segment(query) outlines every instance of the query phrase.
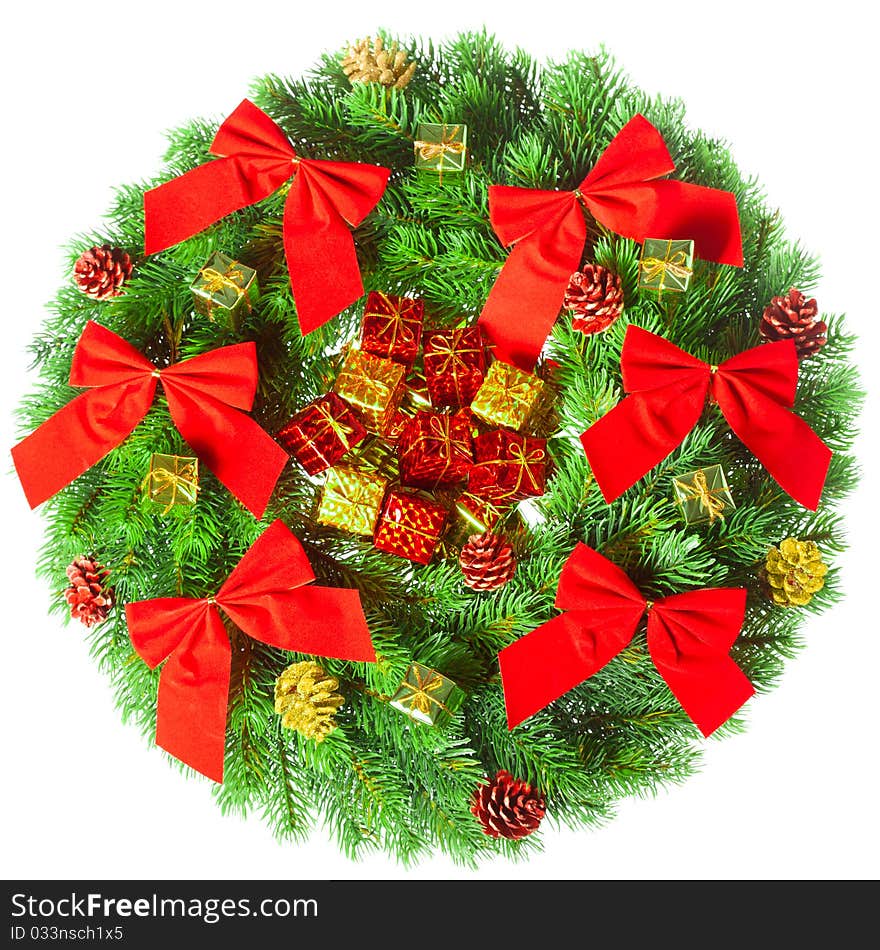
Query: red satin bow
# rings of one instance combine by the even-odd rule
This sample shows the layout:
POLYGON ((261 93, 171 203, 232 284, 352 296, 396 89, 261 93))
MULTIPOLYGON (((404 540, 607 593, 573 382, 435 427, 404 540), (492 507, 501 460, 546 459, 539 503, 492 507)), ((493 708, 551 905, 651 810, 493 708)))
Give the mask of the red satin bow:
POLYGON ((559 313, 568 281, 579 266, 587 233, 579 198, 599 223, 622 236, 642 242, 649 237, 694 240, 697 257, 741 267, 743 258, 736 201, 733 193, 673 180, 656 180, 676 168, 658 130, 641 115, 636 115, 619 132, 575 191, 549 191, 494 185, 489 188, 490 222, 504 246, 514 245, 487 299, 478 321, 495 347, 495 357, 530 371, 559 313))
POLYGON ((152 669, 167 659, 159 677, 156 743, 175 757, 215 781, 222 782, 231 657, 231 647, 218 607, 249 637, 281 649, 360 662, 375 662, 375 654, 357 590, 313 586, 314 576, 302 546, 281 520, 273 522, 249 549, 214 598, 163 598, 127 604, 126 615, 133 647, 152 669))
POLYGON ((674 450, 697 423, 709 394, 717 404, 733 431, 788 494, 810 510, 817 510, 832 452, 803 420, 788 410, 794 404, 798 375, 798 360, 794 343, 790 340, 763 344, 734 356, 716 367, 703 362, 656 335, 632 325, 628 326, 621 357, 623 388, 629 395, 582 434, 581 439, 593 473, 606 501, 613 501, 674 450))
POLYGON ((299 158, 278 124, 248 100, 244 100, 220 127, 209 151, 219 157, 145 193, 145 253, 156 253, 194 235, 229 214, 264 199, 293 177, 283 215, 283 241, 301 330, 305 334, 320 326, 364 294, 353 238, 348 226, 358 226, 381 198, 391 170, 379 166, 299 158))
POLYGON ((670 596, 650 604, 620 568, 586 545, 578 544, 561 571, 555 605, 562 613, 502 650, 499 656, 508 720, 511 729, 598 671, 630 643, 647 608, 647 644, 651 658, 669 688, 705 737, 730 718, 754 693, 753 686, 727 653, 739 634, 744 618, 746 590, 735 588, 705 589, 670 596))
POLYGON ((110 330, 89 321, 78 342, 70 369, 70 386, 92 387, 64 406, 12 450, 13 461, 31 507, 36 507, 74 480, 126 439, 148 412, 159 380, 165 390, 171 419, 195 454, 258 519, 262 514, 288 456, 257 423, 240 411, 252 408, 257 382, 256 348, 253 342, 226 346, 159 370, 130 344, 110 330))

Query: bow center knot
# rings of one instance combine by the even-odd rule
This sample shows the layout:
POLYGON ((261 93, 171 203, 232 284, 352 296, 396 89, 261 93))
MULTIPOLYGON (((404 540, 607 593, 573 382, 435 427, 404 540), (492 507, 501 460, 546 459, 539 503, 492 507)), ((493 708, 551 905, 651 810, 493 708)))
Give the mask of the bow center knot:
POLYGON ((158 369, 154 369, 151 373, 151 377, 158 379, 161 379, 161 371, 158 369))
POLYGON ((207 603, 212 606, 216 606, 217 604, 217 600, 215 596, 211 595, 206 598, 207 603))

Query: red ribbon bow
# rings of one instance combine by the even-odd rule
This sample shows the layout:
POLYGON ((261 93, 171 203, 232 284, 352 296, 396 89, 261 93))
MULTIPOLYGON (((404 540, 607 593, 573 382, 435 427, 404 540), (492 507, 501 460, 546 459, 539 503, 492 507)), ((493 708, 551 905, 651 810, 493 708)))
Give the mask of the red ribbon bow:
POLYGON ((103 458, 127 438, 149 411, 159 379, 164 389, 172 421, 195 454, 258 519, 262 514, 288 456, 259 425, 241 411, 252 408, 258 378, 255 344, 251 342, 219 348, 159 370, 123 338, 89 320, 76 346, 70 372, 70 386, 92 387, 64 406, 12 450, 15 466, 31 507, 41 504, 103 458))
POLYGON ((798 358, 792 340, 767 343, 740 353, 717 366, 710 366, 657 335, 632 325, 627 330, 621 357, 623 388, 629 395, 582 434, 581 439, 593 473, 605 499, 611 502, 670 454, 694 427, 710 394, 734 432, 789 495, 810 510, 817 510, 832 452, 803 420, 788 410, 794 405, 798 376, 798 358))
POLYGON ((730 718, 754 693, 753 686, 727 653, 738 636, 744 619, 746 590, 738 588, 703 589, 670 596, 649 604, 623 570, 589 547, 578 543, 561 572, 555 605, 564 612, 499 652, 508 721, 511 729, 601 669, 630 643, 644 613, 648 609, 647 644, 652 661, 678 701, 705 737, 730 718))
POLYGON ((283 215, 283 240, 301 330, 305 334, 322 325, 364 294, 354 243, 349 227, 359 225, 381 198, 391 170, 379 166, 299 158, 278 124, 247 99, 242 102, 220 127, 209 151, 219 157, 145 193, 145 253, 156 253, 194 235, 229 214, 264 199, 293 177, 283 215))
POLYGON ((530 371, 559 313, 569 278, 579 267, 587 233, 580 199, 596 220, 615 233, 641 242, 647 238, 694 239, 697 257, 741 267, 743 258, 736 199, 732 193, 674 180, 656 180, 676 168, 658 130, 641 115, 634 116, 615 137, 575 191, 550 191, 495 185, 489 187, 490 222, 504 246, 514 245, 489 295, 478 321, 495 347, 496 358, 530 371))
POLYGON ((217 782, 223 781, 223 764, 232 650, 218 607, 248 636, 280 649, 361 662, 374 662, 376 657, 357 590, 313 586, 314 576, 303 547, 281 520, 273 522, 252 545, 214 598, 165 598, 128 603, 126 617, 134 649, 152 669, 165 660, 158 687, 156 743, 178 759, 217 782))

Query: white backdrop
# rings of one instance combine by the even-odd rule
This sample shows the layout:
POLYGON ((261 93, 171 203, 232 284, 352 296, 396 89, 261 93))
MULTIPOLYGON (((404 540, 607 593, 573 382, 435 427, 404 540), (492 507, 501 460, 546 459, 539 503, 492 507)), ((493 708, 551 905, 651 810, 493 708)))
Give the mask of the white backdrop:
POLYGON ((208 4, 151 0, 150 4, 12 4, 5 13, 7 42, 0 66, 5 94, 3 271, 4 325, 2 446, 16 441, 10 409, 27 386, 25 347, 58 283, 68 277, 59 247, 74 233, 93 227, 110 199, 110 186, 152 174, 164 148, 163 131, 197 115, 225 116, 246 93, 251 78, 267 71, 297 75, 324 51, 381 27, 441 36, 485 24, 503 40, 549 58, 573 46, 594 50, 603 42, 642 88, 687 99, 690 123, 730 139, 741 168, 760 174, 772 204, 783 210, 789 231, 822 256, 825 274, 815 293, 826 310, 846 313, 862 338, 858 358, 873 392, 859 446, 866 477, 848 505, 851 551, 842 562, 846 602, 808 625, 808 647, 790 666, 778 690, 749 702, 747 735, 707 745, 703 771, 682 787, 621 805, 617 819, 598 832, 575 834, 546 828, 545 853, 522 867, 499 861, 469 873, 438 857, 411 873, 380 856, 352 864, 318 831, 306 846, 277 845, 258 819, 223 818, 213 805, 208 782, 184 781, 130 728, 119 722, 106 681, 97 673, 78 630, 46 617, 49 588, 32 577, 42 524, 3 465, 3 549, 2 804, 4 877, 273 878, 487 877, 491 878, 876 877, 878 868, 876 684, 880 661, 877 615, 877 308, 876 66, 864 4, 837 2, 832 17, 817 3, 572 3, 544 0, 525 14, 517 3, 416 0, 325 4, 214 0, 208 4))

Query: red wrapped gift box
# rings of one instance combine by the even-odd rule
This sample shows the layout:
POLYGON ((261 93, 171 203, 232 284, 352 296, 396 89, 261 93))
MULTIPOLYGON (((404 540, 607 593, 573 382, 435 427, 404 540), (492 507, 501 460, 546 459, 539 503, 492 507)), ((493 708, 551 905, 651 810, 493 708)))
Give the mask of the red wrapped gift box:
POLYGON ((483 337, 480 327, 439 331, 431 334, 426 338, 424 350, 425 377, 432 403, 435 408, 459 408, 470 404, 483 382, 486 369, 486 362, 483 337))
POLYGON ((516 433, 502 429, 483 434, 474 439, 474 453, 475 463, 471 470, 467 491, 477 496, 511 502, 545 494, 547 456, 545 439, 522 436, 516 433))
POLYGON ((374 545, 377 549, 400 556, 421 564, 428 564, 439 541, 447 515, 447 510, 441 505, 415 494, 393 489, 386 496, 374 536, 374 545))
POLYGON ((362 324, 360 348, 366 352, 411 367, 417 356, 421 339, 424 314, 424 303, 420 300, 370 291, 367 297, 362 324))
POLYGON ((467 477, 473 462, 471 433, 465 416, 419 411, 403 429, 399 439, 400 479, 402 484, 416 487, 433 488, 443 485, 452 485, 462 481, 467 477))
POLYGON ((276 434, 277 441, 312 475, 322 472, 339 462, 351 449, 365 438, 367 431, 347 404, 336 393, 329 392, 303 408, 276 434))

